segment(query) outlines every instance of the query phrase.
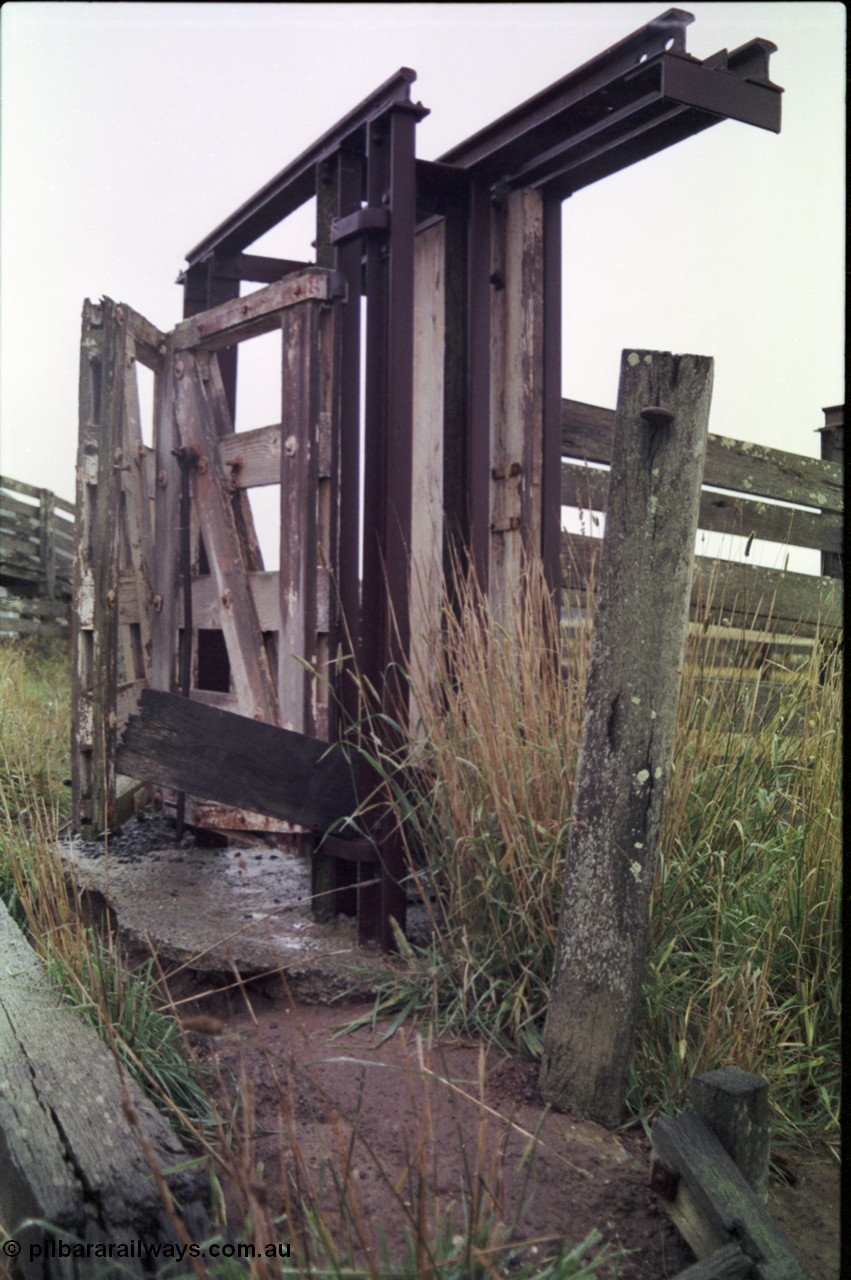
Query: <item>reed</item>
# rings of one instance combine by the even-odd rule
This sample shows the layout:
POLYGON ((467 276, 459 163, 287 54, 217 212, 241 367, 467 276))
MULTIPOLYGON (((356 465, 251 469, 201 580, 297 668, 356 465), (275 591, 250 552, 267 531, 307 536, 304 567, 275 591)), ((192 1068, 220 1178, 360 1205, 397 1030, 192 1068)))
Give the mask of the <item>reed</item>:
MULTIPOLYGON (((837 1138, 840 1076, 841 648, 815 640, 798 664, 748 667, 755 644, 720 627, 692 631, 684 664, 677 736, 651 914, 650 944, 628 1103, 646 1122, 655 1112, 682 1106, 694 1073, 733 1063, 768 1077, 780 1135, 837 1138)), ((407 841, 412 874, 436 926, 426 947, 401 946, 407 969, 380 989, 375 1017, 429 1017, 439 1028, 478 1034, 538 1056, 552 971, 565 847, 594 610, 566 629, 559 655, 548 638, 559 633, 539 567, 528 566, 512 617, 497 623, 474 583, 456 580, 432 654, 431 679, 413 691, 419 719, 416 741, 399 752, 369 750, 407 841)))

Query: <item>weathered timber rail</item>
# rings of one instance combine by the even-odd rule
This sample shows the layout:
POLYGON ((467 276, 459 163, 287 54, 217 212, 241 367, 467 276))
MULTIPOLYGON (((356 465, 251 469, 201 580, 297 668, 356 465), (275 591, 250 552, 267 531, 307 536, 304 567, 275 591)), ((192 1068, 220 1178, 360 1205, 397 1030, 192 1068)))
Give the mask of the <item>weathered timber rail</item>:
POLYGON ((68 607, 72 594, 72 566, 74 547, 74 506, 49 490, 32 486, 5 476, 0 476, 0 637, 31 635, 53 636, 68 635, 68 607))
POLYGON ((675 1118, 661 1117, 653 1124, 650 1184, 699 1261, 679 1274, 676 1280, 811 1280, 809 1271, 766 1211, 771 1129, 767 1082, 762 1078, 733 1066, 697 1076, 692 1085, 692 1108, 675 1118))
POLYGON ((128 1277, 150 1274, 148 1262, 128 1250, 131 1241, 144 1240, 148 1245, 179 1244, 156 1179, 160 1175, 176 1200, 190 1240, 200 1242, 212 1234, 200 1167, 189 1165, 186 1150, 132 1079, 121 1080, 113 1055, 50 981, 43 964, 0 903, 0 1222, 21 1247, 18 1264, 25 1280, 79 1280, 108 1272, 109 1247, 126 1246, 117 1272, 128 1277), (64 1258, 48 1247, 51 1237, 73 1246, 64 1258), (28 1219, 38 1219, 56 1229, 54 1234, 42 1226, 19 1227, 28 1219))
MULTIPOLYGON (((753 646, 779 638, 804 640, 838 631, 842 624, 844 406, 825 409, 825 425, 820 429, 822 458, 813 458, 710 433, 698 521, 699 533, 725 534, 774 543, 787 549, 819 550, 823 568, 820 575, 763 567, 724 557, 697 556, 692 594, 692 619, 703 627, 718 626, 767 633, 753 637, 753 646)), ((594 514, 606 512, 615 411, 566 399, 562 419, 562 503, 594 514)), ((594 581, 601 539, 575 533, 563 535, 568 608, 585 608, 587 584, 594 581)))

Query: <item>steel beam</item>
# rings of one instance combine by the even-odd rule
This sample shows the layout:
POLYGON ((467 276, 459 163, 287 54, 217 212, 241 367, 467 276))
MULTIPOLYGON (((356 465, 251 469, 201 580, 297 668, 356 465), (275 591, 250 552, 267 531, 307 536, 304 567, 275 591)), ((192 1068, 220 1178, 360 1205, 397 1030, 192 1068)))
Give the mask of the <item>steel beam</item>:
POLYGON ((517 185, 553 185, 553 194, 565 195, 728 117, 778 132, 780 127, 780 88, 768 80, 768 59, 776 46, 757 39, 730 54, 722 51, 702 62, 686 53, 685 32, 694 15, 673 8, 440 157, 441 163, 458 166, 480 179, 517 185))
POLYGON ((351 145, 353 135, 359 134, 367 124, 385 111, 391 104, 409 101, 411 84, 416 80, 416 71, 403 67, 348 113, 295 160, 279 173, 192 249, 186 257, 190 267, 208 257, 211 253, 226 249, 230 254, 244 249, 315 195, 315 167, 344 146, 351 145))

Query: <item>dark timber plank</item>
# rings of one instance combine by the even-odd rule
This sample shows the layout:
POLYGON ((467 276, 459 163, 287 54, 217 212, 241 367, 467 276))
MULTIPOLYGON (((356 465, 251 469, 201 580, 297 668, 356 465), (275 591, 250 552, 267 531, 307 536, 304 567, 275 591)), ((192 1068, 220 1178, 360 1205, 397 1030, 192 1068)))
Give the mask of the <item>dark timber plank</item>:
POLYGON ((198 1165, 190 1169, 184 1149, 159 1114, 131 1080, 124 1089, 110 1051, 49 981, 44 966, 0 902, 0 1175, 0 1221, 22 1247, 18 1262, 26 1279, 56 1280, 119 1273, 129 1279, 149 1273, 142 1260, 123 1259, 117 1273, 104 1260, 108 1244, 139 1237, 150 1244, 176 1242, 139 1137, 140 1131, 166 1176, 193 1239, 201 1241, 211 1229, 202 1200, 204 1182, 198 1165), (37 1255, 45 1242, 45 1230, 36 1224, 20 1230, 18 1224, 29 1217, 47 1222, 92 1248, 87 1262, 37 1255), (124 1110, 125 1097, 137 1114, 138 1131, 129 1123, 124 1110))
POLYGON ((119 771, 139 779, 152 778, 198 797, 264 813, 312 828, 325 829, 354 812, 357 803, 351 769, 341 749, 322 741, 160 691, 143 690, 139 714, 131 717, 116 755, 119 771))
POLYGON ((760 1200, 707 1124, 695 1111, 686 1111, 674 1120, 662 1116, 653 1124, 652 1137, 654 1157, 679 1176, 675 1201, 663 1203, 698 1258, 711 1257, 715 1250, 731 1243, 738 1243, 750 1259, 755 1280, 809 1280, 809 1273, 768 1215, 760 1200))

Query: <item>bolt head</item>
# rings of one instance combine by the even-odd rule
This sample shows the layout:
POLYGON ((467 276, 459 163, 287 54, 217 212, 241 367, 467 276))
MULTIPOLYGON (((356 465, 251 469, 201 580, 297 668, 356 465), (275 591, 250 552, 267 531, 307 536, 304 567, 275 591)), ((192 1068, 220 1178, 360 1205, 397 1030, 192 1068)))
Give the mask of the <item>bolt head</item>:
POLYGON ((640 415, 643 420, 652 426, 657 427, 670 425, 675 419, 675 413, 664 407, 655 405, 646 407, 640 411, 640 415))

